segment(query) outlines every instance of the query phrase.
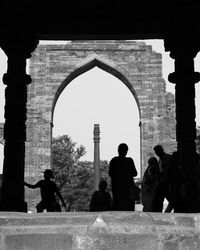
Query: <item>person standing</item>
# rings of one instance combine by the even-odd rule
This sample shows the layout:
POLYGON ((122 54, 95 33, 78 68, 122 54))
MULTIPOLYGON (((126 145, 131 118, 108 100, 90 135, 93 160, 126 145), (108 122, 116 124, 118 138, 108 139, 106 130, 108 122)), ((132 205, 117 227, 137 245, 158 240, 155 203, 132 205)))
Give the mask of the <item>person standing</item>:
MULTIPOLYGON (((159 167, 161 175, 161 179, 159 191, 160 191, 160 199, 162 200, 162 204, 164 203, 164 199, 166 198, 168 202, 169 202, 169 196, 168 187, 169 183, 167 178, 169 169, 172 163, 172 158, 171 154, 166 153, 161 145, 156 145, 154 148, 155 155, 156 154, 159 158, 159 167)), ((171 212, 172 208, 169 203, 165 212, 171 212)))
POLYGON ((161 145, 156 145, 154 148, 155 155, 156 154, 159 158, 159 164, 160 172, 163 178, 164 179, 168 178, 167 177, 168 170, 170 166, 172 158, 171 154, 166 153, 161 145))
POLYGON ((130 196, 130 190, 134 180, 134 177, 137 176, 137 172, 133 159, 129 157, 126 157, 128 151, 128 147, 126 143, 121 143, 118 147, 118 155, 111 159, 110 163, 109 164, 109 175, 111 179, 112 196, 113 200, 113 205, 112 209, 116 211, 134 211, 135 207, 135 205, 130 196))
POLYGON ((168 183, 169 205, 173 208, 175 213, 178 212, 184 212, 187 206, 187 202, 184 201, 185 193, 185 187, 184 183, 186 179, 183 173, 181 163, 180 156, 178 151, 176 151, 172 153, 172 163, 169 168, 167 177, 168 183))
POLYGON ((159 192, 158 192, 160 181, 160 173, 159 169, 158 160, 154 157, 150 157, 148 161, 148 166, 144 174, 142 181, 141 196, 142 200, 143 210, 145 212, 162 212, 162 204, 163 203, 159 204, 159 198, 158 196, 159 192))

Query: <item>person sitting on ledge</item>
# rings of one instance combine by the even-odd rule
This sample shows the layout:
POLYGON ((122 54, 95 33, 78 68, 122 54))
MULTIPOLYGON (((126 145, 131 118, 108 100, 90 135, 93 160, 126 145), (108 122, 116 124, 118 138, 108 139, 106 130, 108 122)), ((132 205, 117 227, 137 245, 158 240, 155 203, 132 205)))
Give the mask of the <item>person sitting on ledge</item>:
POLYGON ((41 197, 41 201, 37 204, 36 209, 38 213, 42 212, 46 209, 47 212, 61 212, 61 210, 60 206, 56 200, 55 194, 58 196, 61 201, 63 206, 65 209, 66 211, 66 205, 60 192, 58 189, 57 185, 52 181, 50 180, 54 178, 52 171, 53 170, 47 169, 44 172, 44 179, 39 181, 35 184, 34 185, 24 182, 24 185, 28 187, 29 188, 34 188, 32 189, 39 188, 40 188, 41 197))
POLYGON ((91 199, 90 206, 90 211, 94 212, 95 211, 107 211, 111 210, 111 203, 112 201, 110 193, 107 190, 106 192, 107 187, 107 183, 106 181, 102 179, 99 183, 99 190, 94 192, 91 199))

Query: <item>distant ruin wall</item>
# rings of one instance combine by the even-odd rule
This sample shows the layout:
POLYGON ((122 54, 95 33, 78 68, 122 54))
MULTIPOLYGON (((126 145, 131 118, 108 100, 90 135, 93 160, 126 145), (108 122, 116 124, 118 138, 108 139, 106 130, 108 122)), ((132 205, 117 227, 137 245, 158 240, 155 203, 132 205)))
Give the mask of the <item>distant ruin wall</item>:
MULTIPOLYGON (((150 156, 154 154, 153 150, 153 146, 159 143, 163 145, 166 151, 170 152, 174 151, 176 147, 175 134, 174 96, 170 93, 166 93, 165 83, 162 74, 162 55, 153 51, 151 46, 147 46, 144 42, 124 41, 74 41, 69 42, 64 45, 39 45, 33 54, 30 60, 30 74, 32 78, 32 82, 28 87, 27 120, 27 130, 26 157, 25 161, 26 167, 25 176, 34 182, 41 178, 41 174, 45 168, 50 168, 51 160, 52 115, 56 102, 64 88, 76 77, 96 66, 110 73, 122 81, 129 89, 132 93, 137 103, 140 115, 141 143, 141 173, 143 174, 147 166, 147 161, 150 156)), ((27 196, 32 196, 31 191, 27 191, 27 196)))

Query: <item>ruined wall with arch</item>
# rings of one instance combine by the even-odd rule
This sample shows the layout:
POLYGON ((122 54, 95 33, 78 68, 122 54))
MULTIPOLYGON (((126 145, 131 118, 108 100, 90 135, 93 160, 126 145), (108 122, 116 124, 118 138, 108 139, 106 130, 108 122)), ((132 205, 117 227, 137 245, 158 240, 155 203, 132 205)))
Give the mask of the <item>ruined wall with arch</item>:
POLYGON ((96 66, 120 79, 130 90, 137 103, 140 115, 141 149, 141 172, 142 174, 147 166, 147 160, 153 153, 153 146, 160 142, 168 152, 172 151, 176 148, 175 137, 174 96, 170 93, 166 93, 165 83, 162 74, 162 55, 153 51, 151 46, 147 45, 143 42, 129 41, 71 41, 64 44, 46 45, 39 45, 33 54, 30 63, 30 74, 32 78, 32 82, 28 87, 27 120, 27 129, 26 158, 25 162, 26 166, 25 176, 33 182, 41 178, 41 174, 45 168, 50 168, 51 156, 51 141, 53 114, 54 109, 57 100, 62 91, 74 78, 96 66))

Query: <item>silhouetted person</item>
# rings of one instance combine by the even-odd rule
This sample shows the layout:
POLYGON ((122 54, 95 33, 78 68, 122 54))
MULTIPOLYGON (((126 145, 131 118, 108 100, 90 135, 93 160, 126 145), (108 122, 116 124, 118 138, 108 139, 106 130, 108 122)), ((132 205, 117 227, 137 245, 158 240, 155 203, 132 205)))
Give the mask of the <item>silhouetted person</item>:
MULTIPOLYGON (((171 164, 171 162, 172 156, 164 151, 163 147, 160 145, 156 145, 154 148, 155 153, 159 158, 159 166, 161 175, 161 179, 162 181, 160 184, 160 196, 164 203, 164 199, 166 198, 169 202, 168 186, 167 179, 168 170, 171 164)), ((169 205, 166 212, 168 212, 172 209, 170 207, 169 205)))
POLYGON ((134 201, 131 200, 130 195, 130 187, 132 186, 132 182, 134 181, 133 177, 137 176, 137 172, 133 159, 129 157, 125 157, 128 151, 128 146, 124 143, 123 143, 118 146, 118 153, 119 155, 111 159, 109 166, 109 175, 111 179, 112 190, 113 202, 113 210, 122 211, 134 211, 135 207, 134 201))
POLYGON ((111 206, 112 202, 110 193, 107 190, 107 182, 105 180, 101 180, 99 184, 99 190, 94 192, 91 199, 90 206, 90 211, 107 211, 111 210, 111 206))
POLYGON ((156 145, 154 148, 155 155, 156 154, 159 158, 159 164, 160 172, 163 178, 166 179, 168 169, 171 163, 171 160, 172 156, 164 151, 163 147, 160 145, 156 145))
POLYGON ((184 212, 186 208, 186 205, 184 201, 185 191, 184 179, 183 170, 182 172, 180 157, 178 151, 176 151, 172 153, 172 158, 171 163, 169 167, 167 176, 168 190, 168 197, 170 206, 174 209, 174 212, 184 212))
POLYGON ((58 189, 57 185, 52 181, 50 180, 54 178, 52 171, 50 169, 46 169, 44 172, 44 180, 41 180, 39 181, 35 184, 34 185, 24 182, 24 185, 30 188, 36 189, 34 188, 40 188, 41 196, 41 201, 37 204, 36 209, 38 213, 41 212, 43 212, 46 208, 47 212, 61 212, 61 210, 60 205, 57 203, 55 195, 56 193, 57 195, 61 201, 64 208, 65 207, 66 209, 66 205, 61 194, 58 189))
POLYGON ((160 194, 159 190, 158 190, 161 179, 158 161, 155 157, 151 157, 148 161, 148 166, 145 172, 142 180, 141 191, 142 195, 142 199, 143 211, 146 212, 162 212, 162 201, 159 196, 160 194))

